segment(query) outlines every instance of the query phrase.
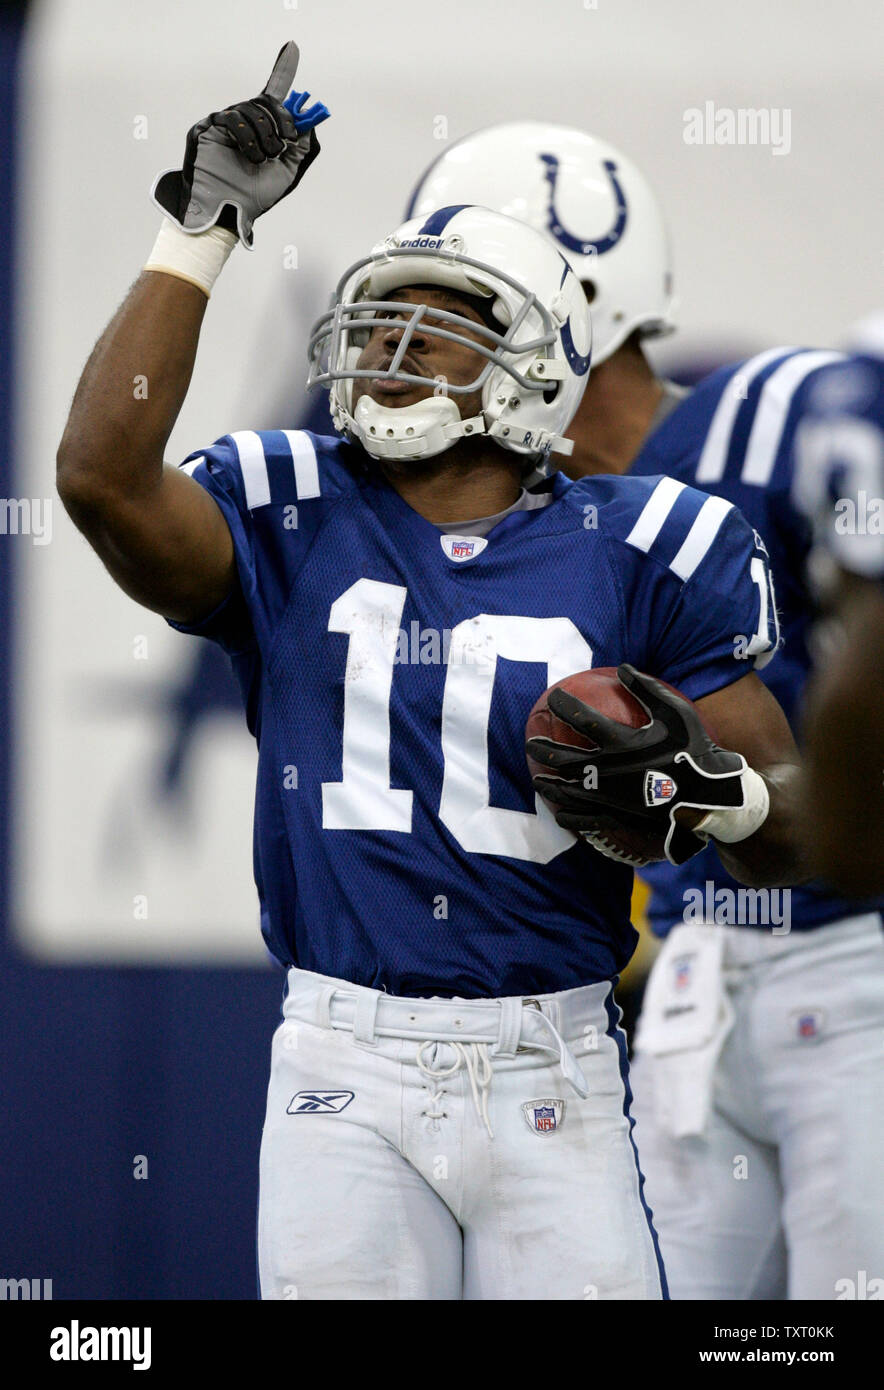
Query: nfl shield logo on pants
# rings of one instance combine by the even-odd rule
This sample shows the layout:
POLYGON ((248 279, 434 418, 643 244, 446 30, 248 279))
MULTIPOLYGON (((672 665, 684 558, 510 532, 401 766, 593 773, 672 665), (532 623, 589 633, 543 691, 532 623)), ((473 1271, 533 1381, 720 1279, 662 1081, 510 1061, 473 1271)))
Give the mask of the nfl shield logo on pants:
POLYGON ((818 1008, 808 1008, 792 1012, 791 1017, 796 1027, 797 1036, 804 1040, 814 1040, 818 1038, 826 1022, 825 1010, 818 1008))
POLYGON ((564 1099, 539 1099, 523 1103, 522 1108, 526 1121, 531 1129, 538 1134, 547 1134, 556 1130, 562 1123, 565 1105, 564 1099))

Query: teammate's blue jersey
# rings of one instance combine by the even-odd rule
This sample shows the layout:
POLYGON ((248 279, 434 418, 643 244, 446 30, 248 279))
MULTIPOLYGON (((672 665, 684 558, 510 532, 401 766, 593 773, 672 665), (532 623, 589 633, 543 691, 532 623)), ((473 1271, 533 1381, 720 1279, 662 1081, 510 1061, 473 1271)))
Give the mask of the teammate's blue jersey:
MULTIPOLYGON (((770 555, 782 643, 776 660, 758 672, 797 727, 801 695, 811 665, 807 644, 812 609, 805 576, 812 531, 791 497, 794 471, 793 440, 806 396, 841 357, 833 352, 778 348, 715 372, 678 405, 648 439, 630 469, 630 477, 663 474, 733 502, 760 535, 770 555)), ((667 864, 656 864, 640 871, 653 890, 648 914, 653 930, 662 936, 682 919, 687 904, 716 904, 719 920, 739 925, 739 886, 725 870, 714 848, 710 847, 677 869, 667 864), (731 895, 713 896, 720 889, 731 889, 731 895)), ((814 927, 863 910, 863 905, 847 902, 816 885, 805 885, 791 890, 791 927, 797 929, 814 927)), ((742 924, 769 927, 769 923, 748 921, 742 924)))
MULTIPOLYGON (((637 938, 630 921, 631 874, 561 828, 533 792, 524 753, 524 725, 533 704, 550 684, 572 672, 629 661, 698 699, 744 676, 747 662, 734 658, 734 633, 758 630, 763 610, 771 614, 763 558, 737 509, 666 479, 603 477, 572 484, 560 474, 540 485, 553 499, 548 506, 509 514, 482 541, 458 545, 410 508, 390 486, 363 468, 363 451, 338 440, 278 431, 229 435, 184 466, 220 505, 233 537, 240 584, 235 594, 197 630, 220 641, 233 656, 260 751, 253 853, 266 942, 279 961, 401 995, 489 997, 558 991, 609 978, 627 963, 637 938)), ((768 619, 758 649, 771 650, 776 638, 768 619)))
POLYGON ((795 475, 793 491, 796 507, 807 517, 813 527, 816 544, 830 556, 841 569, 884 585, 884 359, 884 340, 882 336, 882 355, 858 354, 820 371, 806 395, 795 441, 795 475))

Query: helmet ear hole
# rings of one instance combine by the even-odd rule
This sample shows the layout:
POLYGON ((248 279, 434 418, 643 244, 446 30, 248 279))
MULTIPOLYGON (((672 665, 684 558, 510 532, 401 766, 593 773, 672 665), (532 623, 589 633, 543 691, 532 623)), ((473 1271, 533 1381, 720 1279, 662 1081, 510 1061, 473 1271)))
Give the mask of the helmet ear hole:
POLYGON ((581 282, 585 295, 587 303, 592 304, 596 297, 596 286, 593 281, 585 280, 581 282))
POLYGON ((556 399, 559 393, 562 384, 559 380, 551 383, 543 390, 543 399, 546 404, 552 404, 556 399))

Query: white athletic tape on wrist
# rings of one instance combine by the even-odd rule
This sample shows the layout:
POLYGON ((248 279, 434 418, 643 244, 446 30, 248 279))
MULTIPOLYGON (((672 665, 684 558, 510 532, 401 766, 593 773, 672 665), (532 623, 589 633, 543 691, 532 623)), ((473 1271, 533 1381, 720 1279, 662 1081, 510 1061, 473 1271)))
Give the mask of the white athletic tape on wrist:
POLYGON ((167 273, 190 282, 200 289, 209 297, 215 282, 238 239, 235 233, 216 226, 196 234, 186 233, 174 222, 165 217, 144 269, 167 273))
POLYGON ((695 828, 696 832, 710 836, 714 839, 727 844, 740 842, 754 833, 766 821, 770 803, 768 787, 764 780, 754 769, 747 767, 742 774, 742 783, 744 794, 744 805, 739 808, 728 808, 709 812, 695 828))

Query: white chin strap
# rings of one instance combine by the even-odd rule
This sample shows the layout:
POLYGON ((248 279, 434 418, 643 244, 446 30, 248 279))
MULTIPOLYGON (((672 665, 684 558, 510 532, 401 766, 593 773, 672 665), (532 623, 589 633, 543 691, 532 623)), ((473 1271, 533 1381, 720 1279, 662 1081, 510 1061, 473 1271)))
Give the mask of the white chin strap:
POLYGON ((432 457, 446 450, 457 438, 486 434, 485 422, 481 415, 462 421, 456 402, 450 398, 439 396, 420 401, 406 407, 393 408, 380 405, 367 395, 363 395, 357 403, 351 422, 351 430, 372 457, 384 459, 412 459, 432 457))

